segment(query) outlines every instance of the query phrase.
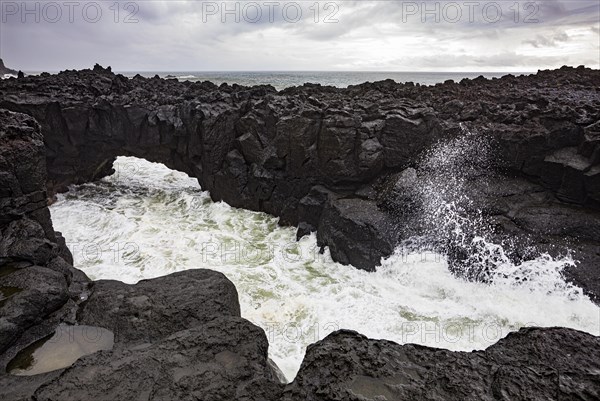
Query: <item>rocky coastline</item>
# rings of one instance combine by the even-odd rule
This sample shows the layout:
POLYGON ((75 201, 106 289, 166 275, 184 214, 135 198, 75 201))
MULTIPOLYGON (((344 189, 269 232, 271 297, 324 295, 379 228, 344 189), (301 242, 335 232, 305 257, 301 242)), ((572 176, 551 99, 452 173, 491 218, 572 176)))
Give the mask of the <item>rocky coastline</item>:
MULTIPOLYGON (((3 80, 0 87, 0 286, 3 290, 0 302, 0 398, 18 400, 91 399, 314 400, 427 399, 486 400, 531 399, 600 399, 600 338, 565 328, 527 328, 510 335, 485 351, 462 353, 368 339, 351 331, 338 331, 310 347, 295 382, 283 385, 267 355, 268 341, 264 331, 241 317, 236 289, 224 275, 206 270, 192 270, 130 285, 112 281, 91 281, 76 267, 61 235, 53 230, 46 199, 72 185, 97 180, 113 172, 112 164, 119 154, 141 157, 193 175, 215 200, 279 216, 281 224, 298 226, 298 236, 315 230, 320 244, 329 247, 335 261, 374 271, 381 258, 414 233, 414 208, 422 208, 418 192, 428 178, 422 156, 442 141, 459 140, 467 130, 491 145, 484 178, 478 169, 464 177, 470 208, 484 216, 494 237, 524 238, 528 247, 515 246, 510 257, 520 261, 531 257, 530 248, 556 255, 569 251, 577 262, 566 270, 567 277, 597 301, 600 294, 600 92, 600 71, 581 68, 564 68, 529 76, 466 80, 427 87, 383 81, 340 89, 309 84, 278 92, 270 86, 245 87, 139 77, 129 79, 96 65, 94 69, 3 80), (34 376, 7 375, 6 366, 24 347, 52 333, 59 324, 81 324, 106 328, 115 333, 114 347, 79 359, 73 366, 34 376)), ((468 255, 449 241, 440 244, 457 270, 468 255)))

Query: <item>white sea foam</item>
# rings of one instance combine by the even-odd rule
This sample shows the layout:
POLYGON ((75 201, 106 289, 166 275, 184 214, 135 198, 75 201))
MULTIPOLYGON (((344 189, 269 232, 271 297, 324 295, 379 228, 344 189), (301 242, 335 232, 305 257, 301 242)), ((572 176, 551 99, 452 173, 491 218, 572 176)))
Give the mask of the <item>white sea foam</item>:
POLYGON ((75 264, 94 279, 116 279, 130 283, 187 269, 203 267, 221 271, 235 283, 239 293, 243 316, 266 330, 270 343, 270 355, 290 380, 295 376, 307 346, 339 328, 354 329, 370 337, 461 350, 483 349, 511 331, 525 325, 570 327, 600 335, 600 310, 576 288, 564 283, 559 271, 570 260, 555 260, 545 255, 520 265, 500 264, 491 284, 465 281, 449 272, 445 259, 437 254, 405 254, 400 247, 375 273, 369 273, 333 262, 327 252, 323 256, 318 253, 314 234, 295 242, 295 229, 277 226, 277 219, 265 214, 233 208, 222 202, 213 203, 206 192, 202 192, 195 179, 160 165, 133 158, 120 157, 117 162, 117 173, 96 183, 82 185, 61 196, 51 208, 55 228, 64 234, 75 258, 75 264))

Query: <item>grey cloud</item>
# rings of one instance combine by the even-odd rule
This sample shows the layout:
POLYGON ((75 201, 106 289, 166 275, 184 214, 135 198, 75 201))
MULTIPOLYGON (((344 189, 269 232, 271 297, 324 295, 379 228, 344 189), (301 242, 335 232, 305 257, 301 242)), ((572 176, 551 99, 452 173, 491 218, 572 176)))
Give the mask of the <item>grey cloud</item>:
POLYGON ((562 42, 567 42, 570 38, 565 32, 561 32, 551 36, 537 35, 535 39, 526 40, 521 43, 527 44, 531 44, 534 48, 549 47, 555 47, 562 42))
POLYGON ((463 57, 452 54, 441 54, 437 56, 425 57, 417 59, 416 61, 428 67, 436 67, 443 60, 444 64, 451 68, 458 67, 469 67, 473 68, 486 67, 504 67, 508 65, 515 66, 521 66, 529 70, 533 67, 542 67, 561 64, 568 64, 568 58, 559 56, 548 56, 544 57, 532 56, 526 56, 512 52, 505 52, 495 55, 483 57, 475 57, 467 59, 463 57))
MULTIPOLYGON (((566 30, 581 26, 590 34, 599 33, 598 20, 599 3, 595 1, 539 1, 538 23, 514 23, 512 14, 505 13, 499 22, 492 24, 480 19, 472 23, 464 18, 458 22, 422 23, 419 15, 403 19, 403 6, 401 1, 339 1, 339 23, 329 24, 312 22, 312 1, 302 3, 304 17, 296 25, 285 21, 281 13, 276 13, 272 23, 264 13, 258 22, 221 23, 218 16, 212 17, 205 24, 202 20, 203 1, 138 1, 137 24, 112 23, 111 2, 103 3, 104 19, 95 25, 84 21, 49 23, 22 23, 17 19, 10 19, 1 25, 0 54, 10 64, 28 70, 90 67, 95 62, 111 64, 119 69, 264 69, 286 69, 309 68, 334 69, 341 65, 357 65, 370 58, 370 64, 363 68, 384 68, 386 64, 353 49, 370 42, 386 51, 407 52, 402 48, 391 48, 385 44, 399 38, 424 38, 429 46, 420 52, 436 54, 431 58, 415 58, 410 68, 459 67, 444 51, 447 46, 464 49, 462 63, 483 68, 490 67, 510 67, 519 63, 560 63, 562 59, 530 58, 524 61, 513 55, 493 58, 477 58, 475 49, 482 46, 486 48, 510 48, 510 43, 524 43, 539 49, 550 48, 570 43, 566 30)), ((572 59, 579 63, 590 58, 588 52, 572 59)), ((502 2, 504 11, 514 2, 502 2)), ((425 1, 430 8, 436 2, 425 1)), ((121 10, 120 19, 128 13, 121 10)), ((326 1, 319 1, 322 7, 326 1)))
POLYGON ((600 4, 595 1, 563 1, 555 0, 534 2, 530 1, 508 2, 489 1, 473 2, 479 4, 472 7, 473 19, 470 14, 471 9, 464 5, 470 2, 452 1, 431 1, 425 1, 425 6, 431 11, 434 4, 438 4, 439 23, 430 15, 426 22, 422 21, 425 8, 422 1, 372 2, 344 2, 340 3, 342 13, 340 22, 337 26, 324 29, 306 24, 288 27, 298 33, 316 40, 329 40, 346 36, 350 33, 367 25, 380 25, 387 24, 394 27, 396 32, 405 35, 424 33, 441 33, 446 37, 461 39, 467 39, 474 36, 486 36, 491 39, 501 39, 503 29, 517 29, 523 32, 523 36, 530 37, 532 42, 536 38, 536 32, 545 27, 564 28, 574 26, 588 25, 592 22, 597 22, 600 4), (444 4, 461 4, 462 16, 455 22, 444 18, 444 4), (498 4, 501 8, 501 18, 495 22, 493 11, 498 4), (416 7, 415 13, 410 15, 406 12, 411 4, 416 7), (483 12, 487 4, 492 5, 488 12, 489 16, 485 16, 483 12), (515 14, 515 3, 519 4, 519 12, 515 14), (365 7, 365 3, 375 5, 371 7, 365 7))

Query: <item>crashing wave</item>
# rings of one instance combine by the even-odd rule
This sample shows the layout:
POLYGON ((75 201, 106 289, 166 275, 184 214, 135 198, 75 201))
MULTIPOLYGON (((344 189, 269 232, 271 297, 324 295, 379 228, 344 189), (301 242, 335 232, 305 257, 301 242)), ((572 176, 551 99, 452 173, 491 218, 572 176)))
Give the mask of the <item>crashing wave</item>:
POLYGON ((479 206, 478 197, 494 177, 490 168, 493 152, 493 142, 491 138, 469 130, 462 126, 462 134, 451 140, 440 142, 425 153, 419 162, 416 169, 404 174, 398 182, 406 205, 406 199, 410 199, 409 213, 415 216, 410 223, 418 234, 403 242, 402 246, 414 250, 439 252, 447 256, 451 270, 457 275, 468 280, 528 288, 533 291, 568 293, 570 297, 582 296, 582 290, 565 281, 562 273, 564 268, 575 263, 569 254, 554 258, 530 245, 526 237, 513 237, 498 234, 489 218, 479 206))
POLYGON ((166 79, 175 79, 184 80, 197 78, 196 76, 192 75, 174 75, 170 74, 163 77, 166 79))

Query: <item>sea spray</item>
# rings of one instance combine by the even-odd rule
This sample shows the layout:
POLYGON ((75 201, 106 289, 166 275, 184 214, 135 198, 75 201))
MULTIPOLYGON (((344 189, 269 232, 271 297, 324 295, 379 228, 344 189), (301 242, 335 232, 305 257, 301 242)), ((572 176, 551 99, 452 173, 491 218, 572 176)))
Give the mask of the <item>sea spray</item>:
POLYGON ((373 274, 333 262, 327 252, 319 254, 314 233, 296 243, 295 228, 277 226, 277 219, 266 214, 233 208, 222 202, 212 202, 208 193, 201 191, 195 179, 161 165, 134 158, 117 158, 117 174, 96 182, 74 187, 67 193, 59 195, 51 210, 55 228, 63 233, 74 255, 75 266, 83 270, 93 279, 117 279, 129 283, 192 268, 207 268, 223 272, 237 286, 243 316, 264 329, 269 340, 269 354, 290 380, 294 377, 308 345, 341 328, 356 330, 370 337, 466 351, 485 348, 510 332, 524 326, 566 326, 599 335, 599 308, 583 296, 573 298, 570 292, 559 290, 564 283, 560 276, 544 275, 542 279, 534 279, 535 272, 557 270, 563 261, 541 258, 519 268, 527 279, 520 285, 513 285, 511 269, 517 269, 516 265, 505 265, 506 279, 495 279, 493 284, 466 281, 451 274, 443 254, 428 252, 408 252, 400 246, 373 274), (269 250, 258 254, 252 253, 253 249, 269 250), (547 288, 558 288, 548 294, 547 288))
POLYGON ((492 139, 475 131, 471 131, 461 124, 461 134, 452 139, 440 141, 422 155, 415 169, 407 169, 398 179, 392 201, 392 209, 404 211, 404 223, 410 227, 409 238, 401 243, 402 248, 415 252, 437 252, 446 256, 450 262, 450 269, 459 277, 474 281, 524 287, 537 291, 566 293, 571 297, 578 297, 583 295, 581 290, 564 280, 562 274, 564 268, 575 263, 565 248, 563 257, 554 258, 535 249, 526 235, 515 237, 498 233, 489 215, 484 211, 485 201, 481 200, 491 180, 502 179, 495 175, 494 166, 497 162, 492 139))
POLYGON ((468 130, 461 125, 462 134, 455 139, 439 142, 423 155, 418 168, 420 179, 416 194, 421 203, 421 209, 419 217, 422 221, 425 237, 430 239, 429 243, 442 245, 441 251, 451 258, 453 270, 463 277, 474 280, 487 281, 498 264, 509 262, 505 250, 504 243, 494 244, 487 240, 494 231, 483 214, 482 210, 475 200, 475 191, 471 184, 477 181, 479 190, 484 189, 490 176, 490 159, 492 152, 492 141, 487 137, 468 130))

